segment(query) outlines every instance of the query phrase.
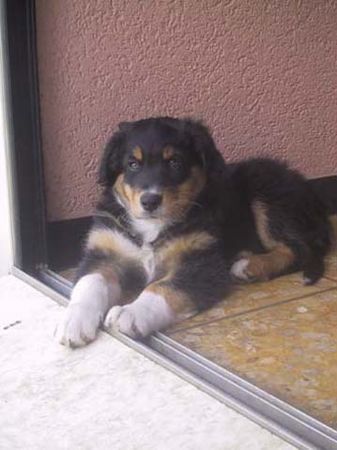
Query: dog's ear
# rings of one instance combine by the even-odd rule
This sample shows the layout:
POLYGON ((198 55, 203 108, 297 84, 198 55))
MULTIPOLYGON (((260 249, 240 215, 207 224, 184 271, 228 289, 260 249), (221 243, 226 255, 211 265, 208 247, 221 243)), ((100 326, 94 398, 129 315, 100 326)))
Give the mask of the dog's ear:
POLYGON ((184 119, 183 122, 184 130, 189 133, 193 143, 194 149, 199 156, 201 162, 207 173, 212 174, 223 172, 225 168, 225 163, 223 158, 221 154, 218 150, 210 133, 208 129, 202 122, 190 119, 184 119))
POLYGON ((124 150, 125 142, 125 133, 120 127, 119 131, 115 132, 109 140, 105 147, 99 170, 98 177, 98 182, 103 186, 111 186, 115 183, 117 176, 121 173, 122 169, 122 162, 124 150))
POLYGON ((125 133, 130 131, 134 128, 137 123, 138 122, 120 122, 118 126, 120 131, 125 133))

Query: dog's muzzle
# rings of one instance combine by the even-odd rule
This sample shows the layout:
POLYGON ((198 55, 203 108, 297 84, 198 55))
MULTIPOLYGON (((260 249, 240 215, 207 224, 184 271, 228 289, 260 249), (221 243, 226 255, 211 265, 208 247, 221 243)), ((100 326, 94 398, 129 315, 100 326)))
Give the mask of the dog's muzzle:
POLYGON ((152 212, 156 210, 160 205, 162 202, 162 195, 155 193, 145 193, 140 197, 140 202, 144 210, 148 212, 152 212))

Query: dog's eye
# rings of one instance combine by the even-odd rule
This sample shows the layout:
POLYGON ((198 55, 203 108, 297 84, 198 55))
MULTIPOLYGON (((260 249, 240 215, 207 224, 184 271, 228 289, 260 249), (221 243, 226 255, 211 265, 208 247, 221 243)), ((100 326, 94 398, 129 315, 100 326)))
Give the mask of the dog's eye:
POLYGON ((174 156, 168 160, 169 167, 174 170, 178 170, 182 168, 182 160, 178 156, 174 156))
POLYGON ((136 171, 140 169, 141 165, 141 164, 138 160, 131 158, 130 160, 129 158, 128 164, 128 168, 133 171, 136 171))

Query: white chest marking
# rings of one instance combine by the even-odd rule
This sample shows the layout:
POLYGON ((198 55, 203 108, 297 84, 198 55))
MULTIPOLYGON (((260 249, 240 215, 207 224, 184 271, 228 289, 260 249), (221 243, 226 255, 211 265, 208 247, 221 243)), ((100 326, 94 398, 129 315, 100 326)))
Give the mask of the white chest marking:
POLYGON ((147 219, 149 220, 141 219, 134 219, 132 223, 134 227, 134 228, 138 233, 142 235, 145 244, 146 243, 150 243, 154 241, 158 236, 164 225, 160 220, 155 220, 147 219))
POLYGON ((151 246, 146 244, 141 247, 140 252, 140 257, 143 265, 147 274, 147 280, 149 284, 153 280, 155 276, 156 266, 155 255, 153 250, 151 246))
POLYGON ((133 225, 135 229, 138 233, 142 235, 144 242, 142 246, 139 251, 139 256, 146 271, 148 278, 148 284, 154 279, 156 267, 155 255, 151 244, 158 236, 164 225, 161 221, 157 220, 145 220, 137 219, 133 221, 133 225))

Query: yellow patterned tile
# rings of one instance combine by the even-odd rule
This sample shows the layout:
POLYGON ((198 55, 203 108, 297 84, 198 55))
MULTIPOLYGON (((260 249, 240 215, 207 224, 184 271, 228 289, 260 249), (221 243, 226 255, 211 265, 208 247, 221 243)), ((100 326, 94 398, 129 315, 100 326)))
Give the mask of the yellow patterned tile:
POLYGON ((331 216, 331 221, 333 228, 333 248, 326 260, 326 269, 325 276, 332 279, 337 281, 337 215, 333 216, 331 216))
POLYGON ((283 276, 267 282, 262 282, 239 286, 224 300, 210 309, 183 322, 168 330, 169 334, 178 330, 184 329, 214 320, 225 318, 269 305, 302 297, 326 290, 336 286, 336 282, 323 278, 316 284, 312 286, 304 286, 301 273, 296 273, 291 275, 283 276))
POLYGON ((325 276, 327 276, 327 277, 337 281, 337 252, 335 252, 328 255, 326 262, 326 271, 325 276))
POLYGON ((220 320, 184 331, 175 333, 172 337, 182 344, 221 366, 228 368, 262 388, 333 427, 337 426, 337 289, 282 304, 273 306, 237 317, 220 320))

